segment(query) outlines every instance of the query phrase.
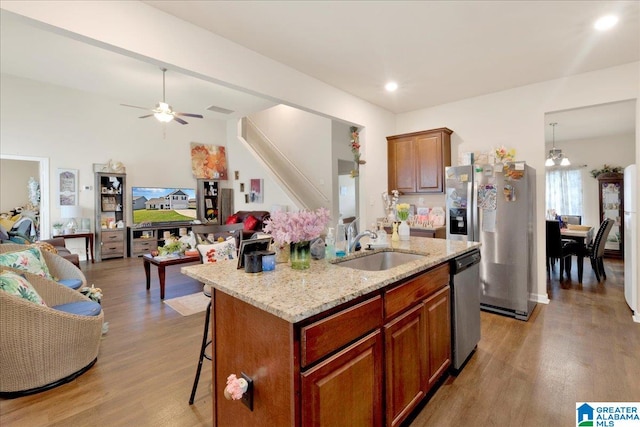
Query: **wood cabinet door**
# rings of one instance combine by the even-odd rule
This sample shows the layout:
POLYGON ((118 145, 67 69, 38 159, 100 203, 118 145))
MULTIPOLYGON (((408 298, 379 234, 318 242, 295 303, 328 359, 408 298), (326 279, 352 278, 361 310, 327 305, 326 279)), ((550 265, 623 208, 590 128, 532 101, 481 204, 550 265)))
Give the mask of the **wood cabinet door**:
POLYGON ((440 132, 435 134, 425 135, 416 137, 414 147, 416 170, 416 192, 443 192, 443 179, 442 140, 440 132))
POLYGON ((414 149, 414 137, 407 137, 388 141, 388 191, 396 189, 402 193, 416 193, 416 172, 414 149))
POLYGON ((382 334, 379 329, 319 364, 301 375, 302 397, 302 426, 383 426, 382 402, 382 334))
POLYGON ((428 377, 428 366, 425 311, 424 304, 420 303, 410 311, 396 318, 384 327, 385 339, 385 356, 386 426, 392 426, 399 425, 425 396, 428 377))
POLYGON ((451 324, 450 301, 450 286, 448 285, 430 297, 425 301, 427 324, 429 363, 429 371, 428 388, 430 389, 447 370, 451 364, 451 324))

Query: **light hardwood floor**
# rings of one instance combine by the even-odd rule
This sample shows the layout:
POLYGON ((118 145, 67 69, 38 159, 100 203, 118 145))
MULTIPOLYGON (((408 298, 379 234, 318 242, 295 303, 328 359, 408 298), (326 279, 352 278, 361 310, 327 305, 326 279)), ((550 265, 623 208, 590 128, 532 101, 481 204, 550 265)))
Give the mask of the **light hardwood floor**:
MULTIPOLYGON (((449 377, 410 423, 411 427, 476 425, 483 426, 575 426, 575 403, 586 401, 640 401, 640 324, 633 323, 623 295, 623 264, 619 261, 606 260, 607 281, 598 284, 587 262, 583 285, 566 281, 560 284, 555 273, 548 284, 551 304, 537 306, 529 322, 524 322, 489 313, 482 312, 482 340, 470 361, 457 377, 449 377)), ((105 317, 111 329, 103 339, 97 364, 75 381, 44 393, 12 400, 0 400, 0 426, 212 426, 210 362, 205 362, 194 406, 189 406, 188 401, 195 372, 205 313, 184 317, 160 301, 156 272, 152 268, 152 289, 147 293, 141 258, 81 265, 90 282, 103 289, 105 317)), ((167 299, 200 291, 201 285, 179 273, 180 265, 167 269, 167 299)))

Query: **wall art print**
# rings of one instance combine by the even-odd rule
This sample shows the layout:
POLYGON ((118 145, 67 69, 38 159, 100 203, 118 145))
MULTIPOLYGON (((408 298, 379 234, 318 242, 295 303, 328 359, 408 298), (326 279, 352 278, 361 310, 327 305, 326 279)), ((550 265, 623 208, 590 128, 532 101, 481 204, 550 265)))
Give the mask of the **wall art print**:
POLYGON ((192 142, 190 146, 192 163, 192 170, 196 179, 208 179, 227 180, 227 164, 225 147, 221 146, 209 145, 192 142))
POLYGON ((78 169, 57 169, 57 184, 58 188, 57 205, 60 206, 74 206, 78 205, 78 169))
POLYGON ((263 184, 263 179, 250 179, 250 203, 264 203, 263 184))

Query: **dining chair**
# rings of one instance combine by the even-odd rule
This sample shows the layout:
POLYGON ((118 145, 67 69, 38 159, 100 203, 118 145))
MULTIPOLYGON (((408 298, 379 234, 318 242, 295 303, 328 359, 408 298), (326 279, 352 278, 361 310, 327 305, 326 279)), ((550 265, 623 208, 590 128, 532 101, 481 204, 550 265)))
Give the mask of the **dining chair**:
POLYGON ((601 224, 594 240, 587 248, 587 253, 591 261, 592 267, 596 276, 597 281, 600 282, 600 276, 606 280, 606 275, 603 262, 603 258, 605 249, 605 245, 609 234, 613 226, 614 222, 611 218, 606 218, 601 224))
POLYGON ((564 224, 568 224, 581 225, 582 223, 582 217, 579 215, 561 215, 560 217, 562 221, 564 224))
POLYGON ((571 256, 577 254, 579 249, 578 243, 572 240, 567 239, 563 239, 560 230, 560 225, 559 221, 551 220, 546 220, 546 266, 549 276, 556 259, 559 259, 560 263, 560 280, 563 280, 563 271, 566 272, 567 278, 570 278, 571 264, 571 256))

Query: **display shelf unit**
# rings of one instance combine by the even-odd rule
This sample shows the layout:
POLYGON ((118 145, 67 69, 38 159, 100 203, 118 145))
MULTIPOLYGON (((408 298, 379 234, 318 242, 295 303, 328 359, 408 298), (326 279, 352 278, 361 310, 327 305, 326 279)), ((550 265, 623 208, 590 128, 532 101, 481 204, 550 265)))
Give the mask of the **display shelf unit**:
POLYGON ((128 237, 129 257, 140 257, 156 249, 160 246, 164 245, 165 233, 178 237, 184 234, 188 234, 191 230, 191 223, 186 223, 182 224, 178 223, 170 223, 172 224, 128 227, 128 237))
POLYGON ((597 176, 599 197, 600 223, 606 218, 614 219, 614 224, 608 236, 605 246, 605 257, 618 258, 623 258, 624 246, 624 190, 623 192, 624 184, 623 179, 624 175, 620 173, 604 173, 597 176))
POLYGON ((197 186, 196 194, 197 200, 197 216, 199 220, 206 224, 220 224, 220 208, 219 185, 218 181, 205 179, 197 179, 197 186))
POLYGON ((125 214, 126 198, 126 175, 121 173, 95 172, 95 188, 96 192, 95 203, 96 226, 95 237, 95 257, 97 261, 112 258, 124 258, 127 252, 125 235, 126 231, 126 218, 125 214))

